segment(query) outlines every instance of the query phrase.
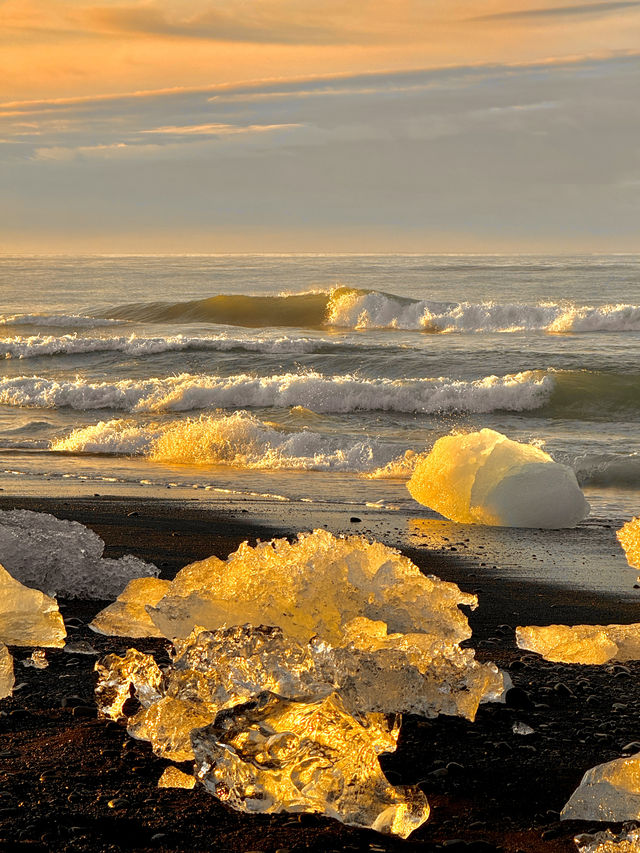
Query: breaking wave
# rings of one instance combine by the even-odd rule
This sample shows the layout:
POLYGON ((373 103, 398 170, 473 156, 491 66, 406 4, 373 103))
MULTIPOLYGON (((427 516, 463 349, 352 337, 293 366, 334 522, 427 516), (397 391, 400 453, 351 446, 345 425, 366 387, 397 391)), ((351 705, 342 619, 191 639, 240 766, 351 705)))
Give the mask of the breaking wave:
POLYGON ((308 430, 286 431, 277 425, 262 421, 244 410, 232 414, 181 420, 163 424, 148 424, 143 426, 124 420, 111 420, 75 430, 71 434, 52 443, 50 449, 58 452, 81 453, 102 453, 120 455, 141 455, 157 462, 192 464, 219 464, 250 469, 274 469, 362 472, 379 463, 376 457, 384 456, 384 450, 374 442, 320 434, 308 430))
POLYGON ((457 412, 486 413, 494 411, 524 411, 540 408, 551 399, 556 381, 552 372, 529 371, 500 377, 493 375, 469 382, 449 378, 427 379, 369 379, 351 375, 326 375, 316 372, 290 373, 260 377, 244 374, 225 377, 185 374, 163 378, 92 383, 80 378, 65 381, 31 376, 0 379, 0 404, 19 407, 54 408, 66 407, 78 410, 110 409, 127 412, 181 412, 221 408, 292 407, 301 406, 319 413, 346 413, 360 411, 379 411, 435 413, 457 412))
POLYGON ((622 454, 608 454, 592 453, 581 455, 572 459, 570 463, 576 474, 579 483, 583 486, 615 487, 635 489, 640 487, 640 453, 622 454))
POLYGON ((300 338, 284 336, 247 339, 224 336, 186 336, 182 334, 168 337, 138 337, 134 335, 117 337, 79 337, 75 335, 37 335, 26 337, 17 337, 0 340, 0 357, 22 359, 58 355, 70 355, 109 352, 117 352, 136 357, 167 352, 200 351, 216 351, 220 352, 239 351, 276 354, 299 354, 323 352, 338 349, 350 349, 354 346, 343 342, 335 342, 325 339, 300 338))
POLYGON ((537 304, 484 302, 480 303, 419 300, 373 290, 338 287, 333 290, 274 296, 219 295, 205 299, 180 302, 135 303, 114 308, 105 316, 112 320, 173 323, 196 322, 252 327, 294 327, 314 329, 333 327, 362 330, 371 329, 397 329, 439 333, 481 333, 538 332, 559 333, 640 331, 640 305, 612 304, 596 306, 546 302, 537 304))

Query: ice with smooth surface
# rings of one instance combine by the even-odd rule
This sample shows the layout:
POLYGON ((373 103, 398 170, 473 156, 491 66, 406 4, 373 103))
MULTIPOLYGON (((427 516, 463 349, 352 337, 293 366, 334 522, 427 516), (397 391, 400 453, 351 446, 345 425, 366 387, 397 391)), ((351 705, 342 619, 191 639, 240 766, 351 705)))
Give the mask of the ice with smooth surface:
POLYGON ((27 587, 14 578, 4 567, 0 564, 0 640, 7 645, 21 646, 62 647, 67 633, 56 600, 37 590, 27 587))
POLYGON ((437 440, 429 454, 418 462, 407 486, 414 499, 455 522, 514 527, 557 528, 573 527, 588 515, 589 507, 570 467, 555 462, 547 453, 536 447, 514 441, 491 429, 483 429, 478 432, 448 435, 437 440))
POLYGON ((547 660, 554 662, 597 665, 612 661, 640 660, 640 622, 627 625, 581 625, 520 626, 516 628, 516 641, 519 648, 537 653, 547 660))
POLYGON ((14 577, 27 585, 59 596, 88 599, 114 599, 133 577, 157 576, 159 569, 129 554, 116 560, 103 558, 104 542, 97 534, 78 522, 58 519, 52 515, 24 510, 0 511, 0 561, 14 577))
POLYGON ((147 605, 155 606, 168 591, 171 582, 153 577, 142 577, 131 580, 115 601, 97 614, 89 625, 92 630, 103 635, 139 638, 164 636, 153 623, 146 608, 147 605))
POLYGON ((163 772, 158 782, 158 787, 163 788, 170 788, 193 789, 196 783, 195 777, 182 771, 177 767, 170 765, 163 772))
POLYGON ((640 570, 640 517, 636 517, 624 525, 621 529, 615 533, 625 553, 629 565, 635 569, 640 570))
MULTIPOLYGON (((358 721, 346 712, 336 693, 312 703, 292 701, 264 692, 252 702, 221 713, 211 725, 194 732, 193 744, 197 777, 211 793, 237 810, 252 813, 302 812, 323 814, 348 824, 406 837, 429 817, 429 808, 426 798, 418 788, 392 786, 382 772, 378 758, 381 747, 381 731, 377 727, 372 738, 367 721, 358 721)), ((389 733, 386 746, 392 751, 395 747, 395 737, 389 733)))
POLYGON ((12 695, 13 688, 15 681, 12 656, 4 643, 0 642, 0 700, 12 695))
POLYGON ((627 831, 623 831, 619 834, 615 834, 608 830, 593 834, 582 834, 574 838, 579 853, 640 853, 640 830, 635 828, 627 831))
POLYGON ((621 758, 596 766, 585 773, 580 784, 567 803, 561 813, 561 820, 579 820, 617 822, 640 819, 640 752, 632 756, 621 758))

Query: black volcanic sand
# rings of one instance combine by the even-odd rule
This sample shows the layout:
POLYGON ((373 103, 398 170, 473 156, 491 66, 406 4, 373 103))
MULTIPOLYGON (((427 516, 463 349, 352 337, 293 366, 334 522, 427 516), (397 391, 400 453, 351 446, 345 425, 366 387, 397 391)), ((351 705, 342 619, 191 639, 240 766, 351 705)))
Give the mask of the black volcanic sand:
MULTIPOLYGON (((612 598, 577 595, 575 591, 513 583, 502 589, 499 583, 483 577, 479 609, 471 616, 478 659, 494 661, 509 673, 516 687, 507 704, 482 706, 474 723, 447 717, 430 720, 405 716, 397 752, 381 760, 392 783, 420 784, 432 808, 430 820, 406 841, 346 827, 332 820, 306 815, 250 816, 231 811, 200 788, 189 791, 157 788, 157 781, 168 762, 152 755, 149 744, 129 738, 121 725, 97 719, 93 695, 95 657, 47 649, 48 668, 40 671, 20 665, 33 650, 13 648, 17 688, 13 697, 2 701, 0 716, 0 850, 104 851, 137 850, 204 851, 218 850, 233 853, 289 851, 449 851, 524 851, 575 851, 574 834, 603 829, 603 824, 559 821, 559 812, 589 767, 640 750, 640 729, 636 712, 640 697, 640 662, 587 667, 552 664, 515 648, 513 629, 516 624, 545 624, 551 621, 604 623, 636 621, 637 605, 612 598), (511 728, 520 721, 535 729, 532 735, 515 735, 511 728)), ((108 543, 104 556, 117 557, 127 552, 156 563, 167 578, 188 562, 215 554, 223 558, 242 541, 285 534, 286 518, 270 529, 243 521, 243 514, 210 510, 204 503, 177 504, 167 501, 1 498, 0 509, 28 508, 79 521, 95 530, 108 543)), ((86 639, 100 655, 133 646, 155 654, 161 665, 168 662, 167 641, 100 637, 86 627, 105 602, 60 601, 71 641, 86 639)), ((403 549, 422 569, 474 590, 453 558, 419 549, 403 549)), ((367 517, 353 531, 367 535, 367 517)))

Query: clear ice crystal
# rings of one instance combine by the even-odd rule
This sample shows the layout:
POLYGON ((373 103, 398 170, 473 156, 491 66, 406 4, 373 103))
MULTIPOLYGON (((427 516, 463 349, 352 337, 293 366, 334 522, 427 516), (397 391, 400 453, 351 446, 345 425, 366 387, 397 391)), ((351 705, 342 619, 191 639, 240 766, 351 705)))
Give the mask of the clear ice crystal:
POLYGON ((418 461, 407 487, 414 499, 456 522, 511 527, 562 528, 574 526, 588 515, 589 507, 570 467, 554 462, 547 453, 536 447, 514 441, 491 429, 483 429, 478 432, 448 435, 437 440, 429 454, 418 461))
POLYGON ((117 559, 103 559, 104 543, 98 535, 78 522, 58 519, 52 515, 25 510, 0 511, 0 562, 21 582, 51 594, 73 598, 94 599, 114 599, 132 578, 158 575, 158 568, 130 555, 117 559))
POLYGON ((14 578, 4 567, 0 564, 0 640, 6 644, 17 646, 30 646, 63 647, 66 634, 63 620, 56 601, 38 590, 27 587, 14 578))
POLYGON ((640 830, 633 828, 628 830, 624 830, 619 834, 614 834, 608 830, 593 834, 580 834, 574 838, 579 853, 640 853, 640 830))
POLYGON ((12 695, 14 685, 15 681, 12 656, 4 643, 0 642, 0 699, 6 698, 12 695))
POLYGON ((567 803, 561 813, 561 820, 581 820, 611 822, 621 822, 640 819, 640 753, 627 757, 621 758, 595 766, 585 773, 580 784, 567 803))
POLYGON ((640 622, 627 625, 581 625, 520 626, 516 628, 516 641, 519 648, 537 653, 547 660, 554 662, 597 665, 612 661, 640 660, 640 622))
MULTIPOLYGON (((420 789, 391 786, 379 766, 378 751, 372 744, 366 721, 358 721, 345 711, 339 696, 332 694, 314 703, 292 701, 264 692, 254 701, 220 713, 211 725, 193 733, 197 777, 211 793, 238 810, 250 813, 305 812, 324 814, 348 824, 406 837, 429 817, 429 805, 420 789)), ((389 749, 395 748, 394 737, 389 737, 389 749)), ((381 738, 378 730, 374 739, 381 738)))
POLYGON ((116 601, 98 613, 89 626, 92 630, 103 635, 139 638, 164 636, 152 622, 146 607, 156 605, 167 594, 171 582, 153 577, 132 578, 116 601))

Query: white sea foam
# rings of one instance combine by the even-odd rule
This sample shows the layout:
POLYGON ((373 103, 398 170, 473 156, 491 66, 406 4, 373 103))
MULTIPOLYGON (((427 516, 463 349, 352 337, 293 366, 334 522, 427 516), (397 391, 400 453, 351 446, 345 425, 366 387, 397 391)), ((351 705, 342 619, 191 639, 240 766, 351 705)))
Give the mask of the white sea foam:
POLYGON ((371 379, 350 375, 325 375, 315 372, 258 377, 246 374, 223 377, 185 374, 164 378, 93 383, 82 379, 58 381, 42 377, 24 376, 0 380, 0 404, 22 407, 55 408, 68 407, 79 410, 109 409, 128 412, 190 411, 217 408, 302 406, 320 413, 344 413, 358 411, 382 411, 437 413, 457 411, 483 413, 499 410, 520 411, 537 409, 548 402, 555 385, 554 374, 538 371, 528 371, 499 377, 492 375, 471 382, 449 378, 427 379, 371 379))
POLYGON ((244 410, 232 414, 181 420, 162 424, 138 425, 126 420, 117 419, 74 430, 71 434, 52 443, 51 450, 76 453, 108 453, 120 455, 143 455, 155 461, 191 464, 221 464, 253 469, 280 469, 361 472, 381 463, 390 453, 375 442, 321 434, 307 430, 287 431, 274 424, 263 422, 244 410))
POLYGON ((134 335, 115 337, 84 337, 69 334, 61 336, 38 335, 0 340, 0 356, 22 359, 45 356, 85 354, 100 352, 118 352, 135 357, 168 352, 180 352, 190 350, 217 351, 222 352, 241 350, 249 352, 280 354, 305 354, 345 346, 326 339, 281 336, 274 338, 265 336, 252 338, 232 337, 221 335, 208 337, 179 335, 162 337, 138 337, 134 335))
POLYGON ((37 326, 50 327, 93 328, 123 324, 121 320, 108 318, 95 318, 73 314, 41 314, 18 313, 14 314, 0 314, 0 326, 37 326))

